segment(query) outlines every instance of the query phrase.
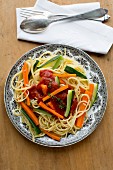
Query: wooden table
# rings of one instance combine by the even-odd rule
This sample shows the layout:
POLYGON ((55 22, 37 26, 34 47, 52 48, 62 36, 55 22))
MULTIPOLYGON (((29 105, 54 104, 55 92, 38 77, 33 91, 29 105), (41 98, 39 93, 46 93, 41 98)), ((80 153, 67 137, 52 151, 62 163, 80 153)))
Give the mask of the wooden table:
MULTIPOLYGON (((82 141, 74 145, 62 148, 50 148, 37 145, 31 142, 22 136, 14 127, 7 116, 4 104, 4 86, 7 75, 13 65, 20 56, 27 51, 41 44, 27 42, 23 41, 18 41, 16 37, 16 20, 15 11, 16 7, 24 7, 33 6, 36 0, 17 0, 13 1, 5 0, 6 1, 1 0, 0 3, 0 53, 1 53, 0 58, 1 58, 0 65, 0 170, 64 170, 113 170, 113 48, 111 48, 107 55, 101 55, 97 54, 89 53, 93 59, 97 62, 105 76, 107 84, 108 90, 108 102, 106 111, 104 117, 102 121, 96 130, 88 137, 82 141)), ((111 19, 105 24, 107 24, 113 27, 113 1, 100 0, 102 7, 109 9, 109 14, 111 15, 111 19)), ((54 2, 60 4, 65 4, 85 2, 90 2, 90 0, 51 0, 54 2)), ((95 0, 91 1, 95 3, 95 0)))

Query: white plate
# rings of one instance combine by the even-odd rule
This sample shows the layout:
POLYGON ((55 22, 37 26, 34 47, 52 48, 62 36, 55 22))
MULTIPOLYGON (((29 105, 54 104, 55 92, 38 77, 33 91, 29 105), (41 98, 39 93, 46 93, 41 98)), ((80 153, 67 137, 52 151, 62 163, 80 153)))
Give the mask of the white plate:
POLYGON ((23 63, 29 56, 33 56, 34 53, 37 53, 36 57, 37 57, 44 52, 48 50, 50 51, 54 51, 58 49, 62 50, 63 52, 65 47, 67 50, 67 55, 71 58, 73 58, 79 62, 85 68, 87 75, 88 79, 95 83, 98 83, 98 90, 97 99, 93 106, 91 108, 88 113, 88 119, 86 123, 84 124, 83 128, 78 131, 75 135, 70 134, 67 138, 62 138, 60 142, 53 140, 46 136, 40 138, 36 138, 34 142, 41 145, 52 147, 61 147, 71 145, 78 142, 82 140, 92 133, 96 128, 103 118, 107 103, 107 91, 106 82, 103 74, 101 70, 97 64, 88 54, 83 51, 79 49, 74 48, 70 46, 57 44, 49 44, 41 46, 40 46, 33 49, 29 51, 20 58, 15 64, 12 68, 7 78, 4 91, 4 99, 5 105, 7 112, 9 118, 15 127, 23 136, 32 141, 32 137, 29 131, 21 121, 21 117, 14 116, 12 112, 12 110, 16 107, 16 103, 14 100, 13 95, 13 91, 10 85, 11 84, 11 80, 15 73, 16 73, 21 70, 23 63))

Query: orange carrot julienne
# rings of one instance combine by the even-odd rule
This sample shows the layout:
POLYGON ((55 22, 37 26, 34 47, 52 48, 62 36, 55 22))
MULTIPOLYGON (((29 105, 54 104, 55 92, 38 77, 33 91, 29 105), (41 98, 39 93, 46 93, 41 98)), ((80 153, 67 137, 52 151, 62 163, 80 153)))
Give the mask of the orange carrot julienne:
POLYGON ((24 102, 20 102, 21 107, 25 110, 28 115, 36 125, 39 125, 39 123, 38 119, 33 112, 24 102))
POLYGON ((69 86, 67 85, 63 86, 62 86, 51 93, 50 93, 49 97, 48 95, 46 96, 42 99, 43 101, 43 102, 47 100, 58 93, 62 91, 67 89, 69 86))
MULTIPOLYGON (((78 128, 82 128, 84 121, 85 115, 86 117, 86 112, 83 113, 85 114, 83 114, 79 117, 76 119, 75 124, 78 128)), ((81 106, 80 109, 81 107, 80 111, 83 111, 85 109, 85 105, 82 103, 81 102, 81 106)))
POLYGON ((46 104, 52 109, 55 110, 55 109, 51 101, 46 104))
POLYGON ((86 117, 86 111, 85 113, 76 119, 75 126, 79 127, 77 128, 82 128, 84 121, 85 115, 86 117))
POLYGON ((64 81, 60 78, 59 77, 60 83, 61 84, 66 84, 65 81, 64 81))
MULTIPOLYGON (((24 62, 24 64, 22 68, 23 77, 24 83, 25 88, 27 84, 28 86, 28 66, 26 62, 24 62)), ((26 98, 27 104, 29 107, 30 105, 30 98, 28 97, 26 98)), ((27 95, 26 91, 25 93, 25 97, 27 95)))
MULTIPOLYGON (((75 122, 75 125, 80 128, 82 128, 84 121, 85 115, 86 117, 86 112, 84 112, 84 114, 77 118, 75 122)), ((86 107, 86 104, 84 102, 80 104, 79 109, 80 111, 84 111, 86 107)), ((86 90, 85 93, 86 94, 88 95, 91 100, 92 94, 91 92, 86 90)), ((88 97, 87 96, 83 96, 82 99, 82 101, 86 101, 87 102, 88 101, 88 97)))
MULTIPOLYGON (((30 99, 27 95, 26 101, 27 101, 27 105, 30 106, 30 99)), ((25 97, 27 94, 25 91, 25 97)))
POLYGON ((80 93, 84 94, 85 93, 85 89, 81 87, 80 88, 80 93))
POLYGON ((26 86, 28 83, 28 66, 26 62, 24 62, 24 64, 22 68, 23 78, 24 82, 24 86, 26 86))
POLYGON ((54 110, 50 108, 45 104, 41 101, 39 104, 39 106, 43 108, 44 110, 48 111, 59 118, 63 119, 64 117, 58 113, 54 110))
POLYGON ((90 83, 89 86, 89 90, 92 94, 94 89, 94 84, 92 83, 90 83))
POLYGON ((44 133, 50 137, 55 140, 60 141, 61 138, 59 138, 61 137, 56 134, 52 132, 49 132, 43 129, 41 129, 44 133))
POLYGON ((55 73, 52 75, 64 78, 67 77, 76 77, 76 74, 67 74, 69 73, 59 74, 55 73))
MULTIPOLYGON (((87 90, 86 89, 85 94, 89 96, 90 100, 92 96, 92 93, 89 91, 87 90)), ((82 99, 83 100, 88 101, 88 97, 87 96, 83 96, 82 99)))
MULTIPOLYGON (((27 105, 30 106, 30 99, 27 95, 27 94, 26 90, 24 93, 25 97, 27 96, 26 101, 27 101, 27 105)), ((24 89, 24 86, 23 87, 24 89)))

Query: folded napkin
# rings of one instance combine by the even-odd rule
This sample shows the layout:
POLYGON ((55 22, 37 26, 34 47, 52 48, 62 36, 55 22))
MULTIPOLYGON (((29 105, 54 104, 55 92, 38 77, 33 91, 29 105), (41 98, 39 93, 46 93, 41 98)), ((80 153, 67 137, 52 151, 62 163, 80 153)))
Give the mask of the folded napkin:
MULTIPOLYGON (((113 28, 106 25, 100 22, 91 20, 78 21, 74 21, 70 22, 66 21, 53 23, 44 32, 36 34, 32 34, 26 33, 20 29, 20 24, 24 18, 20 17, 20 12, 21 8, 17 8, 16 10, 17 18, 17 39, 19 39, 29 41, 42 43, 59 44, 63 44, 68 45, 79 48, 85 51, 88 51, 97 53, 106 54, 109 50, 111 47, 113 43, 113 28)), ((31 8, 37 10, 48 11, 54 14, 68 14, 66 15, 73 14, 78 14, 90 11, 101 7, 99 2, 89 3, 84 3, 69 5, 59 5, 51 2, 47 0, 37 0, 35 6, 31 8)))

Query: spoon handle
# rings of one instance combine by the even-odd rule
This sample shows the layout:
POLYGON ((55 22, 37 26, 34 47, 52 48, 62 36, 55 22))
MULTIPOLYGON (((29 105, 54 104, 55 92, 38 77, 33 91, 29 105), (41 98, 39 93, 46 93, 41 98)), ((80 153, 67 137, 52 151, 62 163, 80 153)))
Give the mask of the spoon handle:
POLYGON ((75 20, 73 21, 80 20, 89 19, 93 19, 97 18, 102 17, 109 12, 108 11, 107 9, 99 8, 94 10, 93 10, 82 14, 70 16, 58 19, 50 20, 50 23, 59 21, 68 20, 75 20))

